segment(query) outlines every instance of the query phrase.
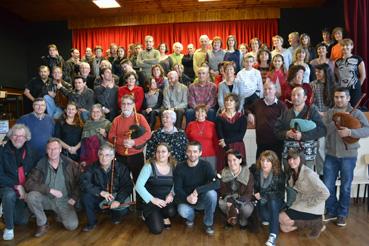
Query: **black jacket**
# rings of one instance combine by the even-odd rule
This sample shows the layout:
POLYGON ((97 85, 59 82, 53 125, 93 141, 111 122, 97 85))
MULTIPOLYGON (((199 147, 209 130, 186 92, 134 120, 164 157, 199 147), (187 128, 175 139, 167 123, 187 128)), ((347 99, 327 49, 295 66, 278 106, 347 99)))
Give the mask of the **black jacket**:
POLYGON ((9 187, 13 188, 14 185, 18 185, 18 162, 22 163, 26 178, 29 173, 35 166, 38 160, 37 152, 32 149, 28 142, 26 142, 22 149, 18 150, 15 149, 9 140, 4 146, 0 146, 0 188, 5 187, 9 187))
MULTIPOLYGON (((85 173, 82 174, 80 182, 81 191, 84 193, 89 193, 95 196, 100 197, 100 191, 107 191, 107 184, 111 179, 111 169, 106 172, 101 168, 99 162, 96 162, 88 168, 85 173)), ((124 202, 128 196, 132 193, 133 185, 128 168, 124 165, 116 161, 115 165, 114 174, 113 189, 112 194, 116 193, 115 200, 120 202, 124 202)))
POLYGON ((254 174, 254 193, 259 193, 262 198, 267 200, 279 198, 279 199, 284 200, 285 192, 285 185, 286 181, 284 173, 282 172, 278 175, 273 175, 271 183, 267 188, 263 189, 261 187, 261 178, 262 172, 261 170, 257 170, 254 174))

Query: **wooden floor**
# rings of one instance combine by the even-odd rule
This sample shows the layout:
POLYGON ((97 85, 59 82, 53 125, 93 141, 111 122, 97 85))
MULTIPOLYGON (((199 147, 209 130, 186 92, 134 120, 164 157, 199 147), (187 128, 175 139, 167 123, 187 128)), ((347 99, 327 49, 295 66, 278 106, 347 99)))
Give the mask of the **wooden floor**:
MULTIPOLYGON (((172 222, 172 228, 159 235, 154 235, 150 234, 144 222, 138 219, 134 212, 127 216, 122 224, 118 225, 111 224, 109 216, 102 214, 99 218, 99 222, 98 226, 94 231, 87 233, 80 232, 85 222, 84 214, 81 214, 81 224, 76 231, 70 232, 63 229, 53 218, 55 216, 49 216, 50 229, 47 235, 39 239, 32 236, 36 227, 34 218, 28 226, 17 226, 15 230, 15 240, 7 242, 0 240, 0 245, 50 245, 54 246, 65 245, 71 246, 78 245, 156 245, 162 246, 167 245, 244 245, 264 245, 268 235, 267 227, 263 227, 262 231, 257 234, 252 234, 247 231, 242 231, 237 227, 227 230, 223 228, 221 215, 216 215, 215 236, 209 236, 205 235, 202 229, 202 213, 197 216, 194 229, 187 229, 180 218, 175 218, 172 222)), ((347 226, 343 228, 338 227, 332 223, 327 224, 327 230, 321 234, 320 238, 313 240, 309 240, 304 233, 298 232, 294 232, 286 234, 282 233, 278 241, 278 245, 285 246, 289 246, 304 245, 308 246, 319 245, 335 245, 356 246, 369 245, 369 214, 367 211, 367 204, 351 204, 350 216, 347 222, 347 226)), ((0 226, 1 230, 5 227, 1 221, 0 226)))

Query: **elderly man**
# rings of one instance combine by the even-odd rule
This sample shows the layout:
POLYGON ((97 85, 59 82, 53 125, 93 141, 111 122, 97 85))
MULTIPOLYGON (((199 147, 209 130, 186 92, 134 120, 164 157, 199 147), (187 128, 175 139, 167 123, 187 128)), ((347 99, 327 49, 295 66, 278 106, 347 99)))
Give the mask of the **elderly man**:
POLYGON ((25 184, 25 189, 29 192, 26 198, 27 203, 29 208, 36 218, 36 222, 38 227, 34 237, 42 237, 47 233, 49 225, 48 226, 47 217, 44 210, 53 210, 57 215, 58 220, 62 223, 67 230, 75 230, 78 226, 78 218, 74 206, 78 200, 79 196, 79 173, 78 164, 61 154, 62 146, 59 139, 55 138, 49 138, 46 149, 47 155, 38 162, 36 167, 31 172, 25 184))
POLYGON ((188 97, 188 102, 189 108, 186 113, 186 121, 187 123, 195 119, 195 112, 194 110, 197 105, 201 104, 205 104, 206 106, 208 118, 211 121, 215 121, 215 108, 217 97, 217 90, 215 84, 209 81, 209 67, 200 67, 198 71, 198 82, 193 83, 189 86, 188 97))
POLYGON ((188 44, 187 47, 187 54, 183 56, 182 61, 182 63, 184 67, 184 71, 183 73, 188 76, 191 80, 191 82, 195 79, 195 75, 193 67, 193 56, 195 51, 194 46, 193 44, 188 44))
POLYGON ((214 235, 214 229, 213 225, 214 219, 214 215, 217 204, 217 193, 215 190, 219 188, 219 180, 216 179, 216 175, 208 162, 200 159, 202 152, 202 145, 198 142, 194 141, 189 143, 186 150, 187 160, 180 163, 177 166, 174 173, 174 189, 178 203, 178 212, 182 218, 186 220, 187 227, 191 228, 194 226, 195 210, 204 210, 204 217, 203 221, 206 233, 209 235, 214 235))
MULTIPOLYGON (((305 164, 312 169, 314 168, 317 151, 318 139, 326 135, 326 128, 323 123, 320 115, 315 105, 309 106, 306 103, 307 96, 305 90, 301 87, 295 87, 292 91, 291 99, 293 104, 292 108, 285 110, 277 120, 275 126, 275 134, 280 140, 284 140, 284 144, 283 159, 286 165, 286 160, 289 149, 298 149, 303 151, 305 156, 305 164)), ((322 170, 317 170, 318 173, 322 173, 322 170)))
POLYGON ((330 192, 330 196, 326 202, 326 209, 327 213, 325 216, 324 221, 336 220, 336 224, 341 227, 346 225, 346 221, 349 211, 351 192, 351 185, 353 180, 354 170, 356 165, 358 153, 358 149, 360 146, 358 142, 352 143, 345 142, 345 138, 349 137, 356 138, 364 138, 369 136, 369 124, 367 119, 363 113, 358 109, 354 110, 350 103, 350 92, 348 88, 341 88, 335 88, 334 99, 335 106, 328 111, 324 118, 324 122, 327 128, 326 145, 326 156, 324 164, 324 182, 330 192), (356 119, 360 121, 362 127, 355 129, 343 126, 337 126, 333 119, 333 115, 336 113, 343 113, 341 112, 349 114, 356 119), (341 184, 339 198, 337 200, 336 191, 336 179, 340 176, 341 184))
POLYGON ((68 97, 68 101, 70 102, 74 102, 76 104, 81 117, 84 122, 89 118, 89 112, 91 108, 94 103, 94 91, 90 89, 86 86, 86 82, 83 77, 79 76, 75 76, 74 79, 74 88, 73 90, 63 87, 62 84, 58 84, 58 89, 60 89, 64 95, 68 97))
POLYGON ((196 76, 198 76, 198 71, 199 69, 203 64, 206 60, 207 53, 208 49, 207 48, 209 44, 209 39, 207 35, 201 35, 199 41, 200 39, 201 48, 196 50, 193 56, 193 69, 196 76))
POLYGON ((83 229, 84 232, 88 232, 92 230, 96 227, 97 219, 96 220, 95 210, 99 208, 99 204, 103 201, 107 201, 106 207, 110 209, 113 224, 120 224, 122 216, 128 212, 128 206, 121 206, 121 204, 127 201, 130 197, 129 197, 132 192, 133 186, 128 168, 123 164, 116 162, 113 164, 115 156, 114 146, 106 144, 101 146, 98 152, 99 161, 90 166, 87 170, 81 177, 82 203, 85 209, 87 217, 87 224, 83 229))
POLYGON ((152 36, 148 35, 145 38, 145 45, 146 45, 145 49, 138 53, 137 62, 137 66, 141 69, 144 74, 145 78, 145 82, 146 81, 150 78, 151 78, 151 71, 152 65, 158 64, 160 59, 160 53, 157 49, 156 51, 153 47, 154 45, 154 40, 152 36))
POLYGON ((181 53, 183 49, 183 45, 179 42, 175 42, 173 45, 173 50, 174 52, 169 56, 171 60, 171 65, 172 65, 171 69, 173 70, 173 67, 178 64, 182 64, 182 60, 184 55, 182 54, 181 53))
POLYGON ((31 134, 27 126, 23 124, 15 124, 9 131, 7 134, 9 141, 4 145, 0 147, 0 200, 2 201, 2 205, 5 227, 3 234, 3 240, 12 240, 14 237, 14 224, 25 224, 28 222, 29 212, 25 202, 24 201, 26 194, 24 188, 25 181, 28 174, 38 161, 37 154, 32 148, 29 142, 31 138, 31 134))
POLYGON ((163 108, 172 110, 176 113, 177 117, 177 119, 175 125, 178 128, 182 128, 182 123, 184 114, 188 104, 188 87, 182 84, 177 80, 179 79, 178 75, 176 71, 172 71, 167 74, 167 75, 169 82, 169 86, 164 89, 163 94, 163 108))
POLYGON ((103 50, 101 46, 96 46, 94 50, 95 52, 95 57, 93 61, 92 62, 92 67, 91 65, 92 71, 94 76, 99 76, 100 72, 100 65, 101 63, 104 59, 103 54, 103 50))
POLYGON ((96 78, 91 71, 91 65, 89 63, 85 62, 81 62, 79 66, 79 72, 80 76, 82 76, 86 82, 87 87, 93 90, 94 88, 94 82, 96 78))
POLYGON ((134 112, 133 107, 134 109, 135 100, 132 95, 123 95, 121 102, 121 108, 122 114, 118 116, 113 120, 111 128, 109 132, 108 139, 113 144, 115 139, 116 141, 117 160, 127 166, 132 173, 135 182, 144 163, 144 157, 143 152, 145 144, 151 138, 151 130, 144 116, 138 113, 134 112), (141 126, 141 129, 133 132, 132 127, 136 127, 141 126))
POLYGON ((256 140, 257 146, 256 159, 258 159, 261 153, 266 150, 273 150, 278 156, 280 160, 283 149, 283 141, 277 138, 273 131, 275 123, 280 116, 287 108, 285 104, 276 97, 276 85, 268 80, 263 86, 264 90, 264 99, 259 99, 248 107, 247 107, 246 111, 249 112, 248 117, 248 121, 253 125, 255 125, 256 133, 256 140))
POLYGON ((53 136, 54 132, 54 121, 49 115, 45 114, 46 106, 46 101, 42 98, 36 98, 33 103, 33 112, 22 116, 21 118, 17 120, 17 123, 26 125, 30 130, 32 135, 32 139, 30 140, 30 144, 37 152, 39 156, 43 155, 45 151, 46 144, 49 138, 53 136))

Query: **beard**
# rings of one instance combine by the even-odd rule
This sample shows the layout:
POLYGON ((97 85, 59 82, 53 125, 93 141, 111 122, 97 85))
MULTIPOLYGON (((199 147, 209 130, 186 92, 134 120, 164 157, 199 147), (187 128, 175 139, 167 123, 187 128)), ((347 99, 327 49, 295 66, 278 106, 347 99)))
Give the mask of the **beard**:
POLYGON ((134 111, 130 110, 126 110, 122 111, 123 116, 125 117, 129 117, 132 113, 134 111))

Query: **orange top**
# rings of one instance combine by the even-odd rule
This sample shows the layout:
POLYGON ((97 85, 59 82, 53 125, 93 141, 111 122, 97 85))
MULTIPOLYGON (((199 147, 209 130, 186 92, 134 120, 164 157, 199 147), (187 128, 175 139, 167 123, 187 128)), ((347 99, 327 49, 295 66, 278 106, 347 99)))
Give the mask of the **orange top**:
POLYGON ((144 127, 146 131, 143 135, 133 140, 135 141, 135 146, 142 147, 137 149, 135 147, 131 148, 128 148, 128 154, 126 154, 126 149, 123 144, 123 140, 127 139, 129 136, 128 132, 131 125, 136 124, 134 114, 128 117, 121 115, 118 116, 113 120, 111 128, 109 132, 108 138, 111 143, 113 143, 113 138, 116 137, 116 152, 120 155, 128 156, 140 153, 143 151, 144 144, 151 138, 151 130, 144 116, 140 114, 137 114, 138 121, 140 125, 144 127))
POLYGON ((330 59, 334 61, 334 62, 339 59, 342 58, 342 46, 338 43, 334 45, 331 50, 331 54, 330 59))

